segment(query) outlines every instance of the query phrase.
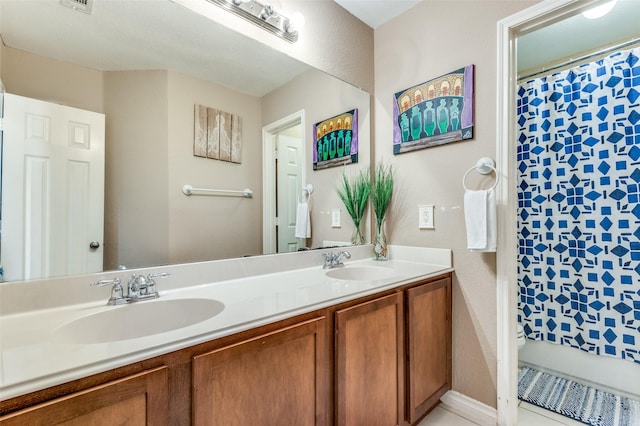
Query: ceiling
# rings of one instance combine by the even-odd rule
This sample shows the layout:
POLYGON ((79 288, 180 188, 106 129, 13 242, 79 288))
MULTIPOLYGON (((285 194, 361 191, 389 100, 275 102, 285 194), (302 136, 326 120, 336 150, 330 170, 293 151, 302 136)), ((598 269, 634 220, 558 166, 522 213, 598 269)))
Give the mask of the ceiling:
POLYGON ((370 27, 374 29, 394 18, 402 14, 424 0, 335 0, 336 2, 370 27))
MULTIPOLYGON (((60 0, 0 0, 0 34, 5 45, 21 50, 102 71, 169 69, 209 81, 216 82, 245 94, 261 97, 308 69, 307 65, 222 25, 214 25, 211 20, 174 2, 165 0, 139 1, 104 0, 95 1, 90 15, 61 5, 60 0)), ((207 5, 212 8, 219 7, 212 4, 207 5)))
POLYGON ((585 53, 591 53, 595 50, 629 41, 629 40, 640 37, 640 26, 637 21, 640 16, 640 0, 618 0, 614 8, 606 15, 597 19, 587 19, 581 13, 540 30, 519 37, 517 41, 518 57, 517 69, 525 74, 532 70, 536 70, 548 65, 580 56, 585 53))
MULTIPOLYGON (((212 25, 209 19, 171 1, 131 1, 109 0, 94 1, 92 14, 88 15, 62 6, 59 0, 0 0, 0 30, 4 43, 8 46, 103 71, 128 70, 171 69, 210 81, 214 81, 241 92, 260 97, 278 87, 308 69, 306 65, 221 25, 212 25)), ((588 20, 580 15, 518 38, 518 69, 525 70, 601 46, 640 35, 637 19, 640 14, 640 0, 618 0, 616 7, 606 16, 597 20, 588 20)), ((334 0, 370 26, 376 28, 419 4, 424 0, 334 0)))

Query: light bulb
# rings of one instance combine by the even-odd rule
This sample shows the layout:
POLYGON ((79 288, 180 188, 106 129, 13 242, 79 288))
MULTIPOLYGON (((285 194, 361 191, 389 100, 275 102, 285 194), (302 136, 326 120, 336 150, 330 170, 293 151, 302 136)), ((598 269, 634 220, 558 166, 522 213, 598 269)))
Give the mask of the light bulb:
POLYGON ((272 8, 274 10, 280 13, 281 13, 282 9, 282 5, 280 1, 278 0, 267 0, 266 3, 270 5, 272 8))
POLYGON ((286 32, 293 33, 300 31, 304 26, 306 21, 304 15, 300 12, 294 12, 290 18, 289 21, 289 25, 286 32))
POLYGON ((590 19, 597 19, 604 16, 612 10, 616 4, 617 0, 612 0, 612 1, 605 3, 583 12, 582 14, 585 18, 590 19))

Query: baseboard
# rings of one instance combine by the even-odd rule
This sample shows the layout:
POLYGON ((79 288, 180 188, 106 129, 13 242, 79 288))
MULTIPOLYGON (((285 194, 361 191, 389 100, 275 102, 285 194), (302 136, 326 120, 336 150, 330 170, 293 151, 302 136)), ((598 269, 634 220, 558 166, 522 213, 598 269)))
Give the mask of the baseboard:
POLYGON ((489 406, 455 391, 450 390, 441 397, 441 402, 446 409, 456 414, 482 426, 495 426, 497 422, 497 413, 496 409, 489 406))

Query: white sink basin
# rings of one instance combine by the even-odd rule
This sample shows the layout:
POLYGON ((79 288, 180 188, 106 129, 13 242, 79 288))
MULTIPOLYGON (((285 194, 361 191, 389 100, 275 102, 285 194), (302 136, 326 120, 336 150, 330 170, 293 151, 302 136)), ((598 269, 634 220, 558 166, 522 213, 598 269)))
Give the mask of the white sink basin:
POLYGON ((395 275, 394 271, 392 269, 388 268, 372 266, 347 266, 329 270, 325 273, 327 277, 341 280, 358 281, 375 281, 389 278, 395 275))
POLYGON ((70 321, 56 328, 53 333, 53 341, 67 343, 103 343, 137 338, 161 333, 190 326, 214 317, 224 310, 224 304, 216 300, 201 298, 186 298, 137 302, 127 305, 111 307, 106 310, 70 321))

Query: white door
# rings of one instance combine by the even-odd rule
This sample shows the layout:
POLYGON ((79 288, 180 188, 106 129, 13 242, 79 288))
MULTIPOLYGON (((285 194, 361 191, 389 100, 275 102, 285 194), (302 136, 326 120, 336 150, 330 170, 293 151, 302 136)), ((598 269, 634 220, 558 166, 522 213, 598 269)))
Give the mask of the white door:
POLYGON ((278 225, 277 229, 278 253, 297 251, 301 244, 302 240, 295 237, 296 216, 298 200, 302 189, 302 173, 303 159, 301 146, 302 142, 301 137, 296 135, 297 127, 277 134, 277 191, 277 207, 278 225))
POLYGON ((0 260, 7 280, 30 279, 101 271, 103 259, 104 186, 104 147, 105 119, 103 114, 73 108, 10 94, 4 94, 1 231, 1 243, 0 260))

